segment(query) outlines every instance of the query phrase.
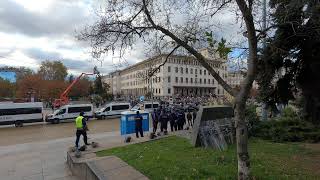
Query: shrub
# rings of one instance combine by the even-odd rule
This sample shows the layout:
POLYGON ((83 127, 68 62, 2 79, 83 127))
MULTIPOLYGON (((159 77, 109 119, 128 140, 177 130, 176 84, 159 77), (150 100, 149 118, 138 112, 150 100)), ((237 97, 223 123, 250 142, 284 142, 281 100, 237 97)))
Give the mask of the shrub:
POLYGON ((245 115, 248 126, 248 132, 249 136, 252 136, 257 133, 257 129, 258 130, 261 123, 261 121, 260 121, 258 116, 256 112, 256 108, 257 106, 252 104, 248 104, 245 111, 245 115))
POLYGON ((257 127, 255 131, 254 136, 259 137, 277 142, 283 142, 287 141, 294 142, 299 142, 303 141, 312 142, 320 142, 320 132, 315 126, 308 122, 304 120, 299 118, 292 108, 285 108, 281 116, 277 118, 271 119, 270 121, 260 122, 257 127))

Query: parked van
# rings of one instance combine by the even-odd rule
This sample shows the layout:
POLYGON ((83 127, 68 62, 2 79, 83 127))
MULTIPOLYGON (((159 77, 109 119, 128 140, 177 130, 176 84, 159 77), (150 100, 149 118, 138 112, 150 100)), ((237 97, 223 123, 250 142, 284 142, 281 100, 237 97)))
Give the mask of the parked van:
POLYGON ((0 125, 6 125, 15 124, 16 127, 20 127, 23 126, 23 122, 24 123, 43 122, 43 106, 42 102, 24 103, 20 103, 7 102, 3 103, 0 103, 0 125))
POLYGON ((121 114, 123 111, 127 111, 130 110, 130 104, 128 103, 121 103, 113 102, 106 105, 102 108, 95 112, 95 117, 98 119, 105 119, 107 117, 114 117, 121 116, 121 114))
POLYGON ((84 112, 84 116, 89 118, 92 117, 93 117, 93 108, 92 104, 73 104, 71 105, 66 105, 61 107, 55 111, 54 112, 54 113, 47 116, 46 118, 46 122, 50 122, 56 124, 61 122, 59 121, 66 120, 75 119, 78 115, 79 117, 80 112, 84 112))
POLYGON ((140 103, 134 106, 131 110, 132 111, 144 110, 145 111, 150 112, 154 111, 152 110, 155 109, 159 107, 159 103, 157 102, 142 102, 144 103, 140 103), (152 106, 153 103, 153 108, 152 106))

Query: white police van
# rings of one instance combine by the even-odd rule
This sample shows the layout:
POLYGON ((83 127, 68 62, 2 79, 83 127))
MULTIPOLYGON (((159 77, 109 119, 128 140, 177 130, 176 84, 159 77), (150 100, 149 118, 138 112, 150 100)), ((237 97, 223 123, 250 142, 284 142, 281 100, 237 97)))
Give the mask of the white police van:
POLYGON ((150 113, 154 111, 153 110, 158 108, 160 106, 158 102, 142 102, 144 103, 140 103, 134 106, 131 110, 132 111, 136 111, 143 110, 150 113))
POLYGON ((79 117, 80 112, 84 112, 84 117, 89 117, 87 118, 93 117, 93 108, 92 104, 71 104, 69 105, 65 105, 54 111, 54 113, 52 114, 47 115, 46 119, 46 122, 50 122, 54 124, 57 124, 61 122, 59 121, 70 120, 74 120, 78 115, 79 117))
POLYGON ((15 124, 16 127, 22 127, 24 123, 43 122, 43 106, 42 102, 19 103, 7 102, 3 102, 5 103, 0 103, 0 125, 6 125, 15 124))
POLYGON ((129 103, 125 103, 114 102, 107 104, 103 107, 95 112, 95 117, 98 119, 105 119, 107 117, 116 117, 121 116, 121 114, 122 112, 130 110, 130 105, 129 103))

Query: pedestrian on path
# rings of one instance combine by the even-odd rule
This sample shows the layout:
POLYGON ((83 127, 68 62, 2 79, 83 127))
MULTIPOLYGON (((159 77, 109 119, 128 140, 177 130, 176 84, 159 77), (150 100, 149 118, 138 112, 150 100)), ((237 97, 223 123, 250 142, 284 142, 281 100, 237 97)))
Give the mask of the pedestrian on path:
POLYGON ((195 120, 197 115, 197 110, 194 110, 193 113, 193 125, 195 120))
POLYGON ((75 121, 76 125, 76 140, 75 144, 77 149, 79 148, 79 142, 81 134, 83 136, 83 140, 85 144, 86 145, 90 145, 87 141, 87 135, 86 131, 88 130, 85 118, 84 117, 84 112, 80 112, 79 116, 77 117, 75 121))
POLYGON ((159 120, 157 109, 154 109, 153 113, 152 111, 152 117, 153 129, 153 133, 156 133, 159 120))
POLYGON ((189 126, 193 127, 192 119, 192 115, 190 111, 189 111, 187 115, 187 119, 189 127, 191 127, 189 126))
POLYGON ((135 129, 136 137, 139 138, 139 134, 140 132, 140 136, 143 137, 144 137, 143 135, 142 122, 143 118, 140 114, 138 110, 136 113, 135 122, 135 129))

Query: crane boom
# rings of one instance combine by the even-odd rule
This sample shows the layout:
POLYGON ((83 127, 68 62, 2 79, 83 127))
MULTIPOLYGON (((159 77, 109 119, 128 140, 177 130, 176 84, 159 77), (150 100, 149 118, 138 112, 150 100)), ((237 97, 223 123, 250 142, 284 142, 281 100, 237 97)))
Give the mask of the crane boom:
POLYGON ((55 99, 54 103, 53 104, 55 108, 56 108, 69 103, 69 100, 68 95, 74 85, 80 80, 83 75, 94 75, 94 73, 80 73, 82 74, 75 79, 73 81, 64 91, 60 96, 60 99, 55 99))

